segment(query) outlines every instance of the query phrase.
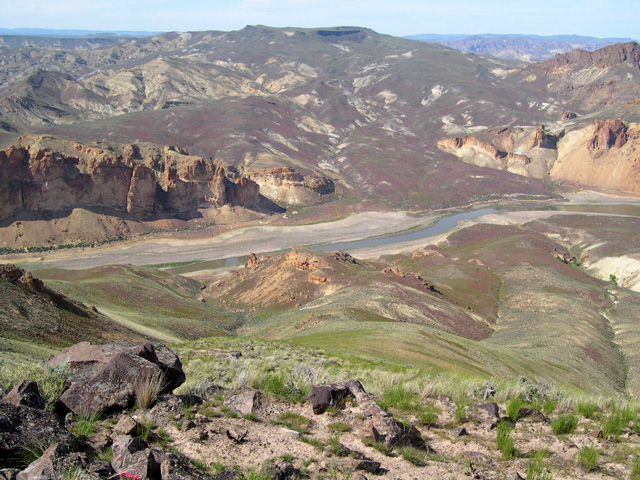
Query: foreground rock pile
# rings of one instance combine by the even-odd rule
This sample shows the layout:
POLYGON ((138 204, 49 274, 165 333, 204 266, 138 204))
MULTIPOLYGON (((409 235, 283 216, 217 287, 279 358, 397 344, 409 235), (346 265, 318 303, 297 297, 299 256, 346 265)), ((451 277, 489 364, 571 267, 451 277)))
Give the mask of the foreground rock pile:
MULTIPOLYGON (((539 465, 536 475, 562 473, 562 478, 634 478, 632 470, 640 445, 638 411, 612 414, 622 419, 617 432, 612 433, 592 418, 596 409, 581 420, 563 408, 551 415, 530 404, 514 402, 501 406, 492 402, 465 405, 445 395, 423 400, 416 412, 391 406, 385 393, 382 400, 367 392, 359 380, 312 385, 307 396, 288 384, 255 389, 235 381, 223 386, 207 380, 183 395, 172 392, 186 380, 179 356, 163 345, 147 343, 122 343, 97 346, 84 342, 66 349, 50 361, 50 366, 64 372, 69 382, 56 405, 46 404, 36 383, 24 380, 0 400, 0 480, 99 479, 205 480, 292 479, 349 478, 353 480, 439 478, 503 479, 508 478, 559 478, 532 476, 531 464, 539 465), (581 452, 593 448, 599 456, 594 467, 580 461, 581 452), (495 441, 501 435, 516 442, 513 451, 495 441), (558 419, 570 420, 571 430, 556 431, 558 419)), ((259 356, 258 350, 245 351, 211 350, 206 352, 218 368, 259 356)), ((496 390, 486 389, 484 399, 492 396, 496 390)))
MULTIPOLYGON (((5 396, 0 403, 0 479, 36 480, 66 478, 120 478, 169 480, 244 479, 238 470, 222 470, 214 475, 205 473, 184 455, 166 448, 166 432, 155 433, 149 425, 166 424, 181 419, 179 431, 197 431, 197 441, 204 442, 223 430, 227 439, 237 446, 254 441, 253 435, 232 426, 214 425, 207 416, 193 414, 192 408, 203 405, 205 399, 195 395, 172 395, 173 390, 186 381, 181 362, 171 350, 160 344, 127 343, 99 345, 82 342, 65 350, 50 360, 49 367, 63 369, 70 380, 53 411, 45 411, 45 403, 35 382, 24 381, 5 396), (146 390, 155 388, 147 405, 143 404, 146 390), (25 465, 26 452, 35 452, 33 460, 25 465), (144 418, 130 413, 142 413, 146 411, 144 418)), ((312 387, 309 397, 315 414, 323 414, 329 407, 344 406, 345 401, 356 402, 363 412, 364 434, 389 446, 411 445, 428 451, 427 447, 416 428, 404 427, 380 407, 356 380, 344 384, 320 385, 312 387)), ((241 414, 251 420, 260 408, 266 405, 260 392, 248 389, 225 398, 224 404, 232 419, 241 414)), ((380 473, 380 464, 338 443, 335 447, 338 457, 346 457, 332 463, 332 468, 380 473)), ((281 459, 262 466, 268 478, 298 478, 300 472, 288 461, 281 459)), ((299 441, 303 435, 302 430, 282 422, 292 428, 278 427, 277 434, 291 441, 299 441)), ((212 386, 213 394, 223 388, 212 386)))

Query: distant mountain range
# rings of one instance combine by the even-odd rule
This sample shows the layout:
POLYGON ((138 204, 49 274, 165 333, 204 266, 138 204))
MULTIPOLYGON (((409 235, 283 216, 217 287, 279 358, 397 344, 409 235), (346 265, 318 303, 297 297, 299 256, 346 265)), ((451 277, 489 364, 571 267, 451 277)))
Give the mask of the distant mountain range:
POLYGON ((163 32, 133 31, 115 31, 93 30, 77 30, 73 29, 67 30, 32 28, 0 28, 0 35, 34 36, 47 37, 60 37, 64 38, 73 37, 117 36, 146 37, 156 35, 163 32))
POLYGON ((421 210, 516 198, 537 200, 557 195, 548 181, 640 194, 640 175, 634 163, 640 141, 635 124, 640 120, 640 45, 631 41, 592 51, 576 50, 541 63, 530 64, 462 52, 440 45, 383 35, 366 28, 344 27, 311 29, 250 26, 236 32, 168 33, 152 37, 64 38, 0 36, 0 244, 3 248, 41 247, 43 237, 54 243, 89 242, 132 233, 142 221, 213 222, 221 206, 248 207, 251 218, 263 211, 254 189, 271 202, 269 212, 289 207, 309 207, 336 200, 355 203, 365 199, 385 208, 421 210), (107 209, 114 228, 67 215, 73 208, 107 209), (48 233, 18 230, 29 223, 11 224, 36 216, 48 233), (118 219, 125 217, 135 225, 126 230, 118 219), (106 180, 119 173, 117 184, 106 180), (64 219, 55 224, 50 221, 55 215, 64 219))
POLYGON ((510 34, 505 35, 495 34, 462 35, 457 34, 420 34, 404 37, 406 38, 445 45, 462 51, 494 56, 505 59, 515 59, 529 62, 546 60, 560 53, 566 53, 574 49, 595 50, 612 44, 629 42, 634 40, 629 38, 602 38, 574 35, 559 35, 549 36, 510 34))

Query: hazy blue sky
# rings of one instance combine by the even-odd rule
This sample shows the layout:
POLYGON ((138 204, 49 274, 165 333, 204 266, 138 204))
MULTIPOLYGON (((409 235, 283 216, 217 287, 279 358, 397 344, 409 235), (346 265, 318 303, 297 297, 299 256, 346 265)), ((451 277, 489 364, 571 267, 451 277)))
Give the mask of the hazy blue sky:
POLYGON ((248 24, 309 27, 347 25, 367 26, 379 32, 395 35, 406 35, 422 33, 483 33, 576 34, 606 37, 640 37, 640 1, 632 0, 355 0, 143 0, 133 1, 111 0, 0 0, 0 27, 9 28, 24 27, 39 28, 168 31, 209 30, 236 30, 248 24))

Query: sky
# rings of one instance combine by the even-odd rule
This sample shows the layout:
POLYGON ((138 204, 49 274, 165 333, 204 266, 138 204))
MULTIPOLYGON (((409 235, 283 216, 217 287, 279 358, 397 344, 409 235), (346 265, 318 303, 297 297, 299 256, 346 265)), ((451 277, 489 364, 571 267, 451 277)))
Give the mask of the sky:
POLYGON ((116 31, 161 31, 236 30, 248 25, 258 24, 280 27, 358 26, 371 28, 381 33, 400 36, 424 33, 515 33, 544 35, 573 34, 603 37, 619 37, 640 38, 640 0, 374 0, 139 0, 135 1, 115 0, 0 0, 0 28, 35 28, 116 31))

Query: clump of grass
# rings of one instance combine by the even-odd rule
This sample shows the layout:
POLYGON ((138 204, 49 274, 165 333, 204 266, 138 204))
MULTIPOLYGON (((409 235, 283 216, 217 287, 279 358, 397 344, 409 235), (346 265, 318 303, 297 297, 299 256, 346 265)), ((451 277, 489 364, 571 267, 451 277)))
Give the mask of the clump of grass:
POLYGON ((563 435, 572 433, 575 429, 578 423, 578 419, 575 415, 563 414, 554 419, 551 423, 552 432, 556 435, 563 435))
POLYGON ((250 421, 255 422, 259 422, 259 419, 257 415, 253 413, 247 413, 249 414, 245 414, 241 417, 243 418, 250 421))
POLYGON ((298 432, 302 434, 308 434, 312 423, 310 419, 294 412, 284 412, 277 417, 277 419, 272 421, 272 423, 277 425, 281 425, 291 430, 298 432))
POLYGON ((404 385, 399 385, 391 386, 385 389, 382 397, 379 402, 380 407, 386 410, 393 408, 404 411, 414 410, 416 406, 416 397, 415 393, 409 390, 404 385))
POLYGON ((330 431, 337 432, 342 432, 340 433, 348 432, 352 430, 350 426, 344 422, 337 421, 339 422, 333 422, 327 425, 327 427, 330 431))
POLYGON ((456 403, 455 418, 457 423, 459 424, 463 423, 468 420, 467 415, 467 410, 468 404, 466 400, 461 400, 456 403))
POLYGON ((281 459, 289 463, 293 463, 294 459, 293 455, 287 453, 280 456, 281 459))
POLYGON ((512 421, 517 421, 519 414, 520 410, 525 404, 524 400, 519 396, 512 399, 507 403, 506 410, 508 415, 512 421))
POLYGON ((340 437, 338 433, 333 434, 329 440, 329 448, 332 454, 339 457, 344 457, 349 454, 349 450, 345 446, 340 443, 340 437))
POLYGON ((249 471, 240 474, 240 478, 243 480, 273 480, 273 478, 269 473, 265 473, 258 471, 253 470, 249 470, 249 471))
POLYGON ((195 404, 190 398, 186 398, 182 404, 182 409, 184 417, 188 419, 194 419, 196 413, 195 404))
POLYGON ((17 459, 18 466, 25 468, 33 462, 40 458, 47 449, 53 444, 53 440, 40 439, 22 447, 17 459))
POLYGON ((218 475, 224 471, 226 470, 226 469, 225 465, 221 462, 220 461, 216 461, 210 466, 210 470, 216 475, 218 475))
POLYGON ((200 414, 209 418, 217 418, 221 416, 221 414, 213 405, 209 404, 205 404, 198 409, 198 411, 200 414))
POLYGON ((302 390, 294 387, 291 382, 288 382, 284 372, 272 373, 268 373, 264 372, 256 376, 251 383, 251 387, 267 394, 275 398, 293 403, 300 403, 304 401, 306 397, 305 392, 302 390))
POLYGON ((108 463, 111 463, 114 454, 112 445, 110 446, 105 449, 99 452, 98 457, 99 459, 108 463))
POLYGON ((632 468, 630 476, 630 480, 640 480, 640 456, 636 455, 633 461, 632 468))
POLYGON ((620 436, 624 427, 626 427, 636 414, 628 408, 611 414, 604 422, 602 429, 604 438, 609 438, 611 437, 616 438, 620 436))
POLYGON ((151 408, 155 403, 159 394, 166 385, 166 380, 164 375, 161 371, 157 373, 149 376, 143 377, 134 383, 134 390, 137 407, 144 410, 151 408))
POLYGON ((87 472, 81 468, 76 466, 77 467, 72 467, 66 468, 61 471, 59 476, 59 480, 89 480, 90 478, 87 472))
POLYGON ((364 444, 370 447, 371 447, 387 456, 391 456, 392 452, 392 450, 386 443, 378 441, 376 441, 372 439, 365 439, 364 444))
POLYGON ((71 425, 70 430, 79 440, 83 441, 87 439, 91 434, 97 431, 97 427, 96 423, 100 418, 100 412, 95 412, 94 414, 77 416, 73 420, 72 427, 71 425))
POLYGON ((325 446, 323 442, 317 439, 308 436, 303 434, 301 434, 299 438, 299 440, 312 446, 321 451, 324 450, 325 446))
POLYGON ((539 451, 534 451, 531 456, 529 462, 527 469, 527 480, 554 480, 550 473, 546 471, 545 458, 548 452, 545 450, 541 450, 539 451))
POLYGON ((190 458, 188 458, 189 462, 196 468, 204 473, 209 473, 209 469, 208 465, 204 462, 196 459, 190 458))
POLYGON ((145 423, 140 421, 137 426, 137 432, 139 437, 148 442, 151 437, 152 439, 152 434, 153 428, 157 428, 156 424, 152 422, 145 423))
POLYGON ((597 405, 593 403, 589 402, 579 402, 576 406, 576 410, 578 414, 582 415, 584 418, 591 419, 594 417, 597 410, 597 405))
POLYGON ((406 461, 416 466, 421 467, 426 466, 429 458, 429 454, 425 451, 412 447, 403 447, 398 450, 399 455, 406 461))
POLYGON ((426 404, 421 406, 417 414, 417 420, 419 425, 428 426, 430 427, 436 425, 439 418, 440 409, 430 404, 426 404))
POLYGON ((238 418, 239 416, 238 412, 232 408, 231 408, 227 406, 224 406, 220 409, 222 413, 226 418, 238 418))
POLYGON ((597 449, 593 447, 584 447, 578 452, 576 460, 578 465, 582 467, 586 472, 591 472, 596 468, 598 459, 599 457, 599 453, 597 449))
POLYGON ((625 426, 629 424, 629 422, 638 418, 638 411, 632 408, 628 407, 627 408, 623 408, 618 410, 618 414, 620 415, 622 419, 625 424, 625 426))
POLYGON ((542 412, 547 415, 551 415, 555 410, 557 405, 557 400, 552 398, 545 398, 542 404, 542 412))
POLYGON ((497 430, 497 436, 496 438, 498 447, 502 453, 503 457, 506 459, 510 459, 514 457, 516 452, 515 445, 512 435, 513 427, 507 422, 503 422, 498 423, 497 430))

